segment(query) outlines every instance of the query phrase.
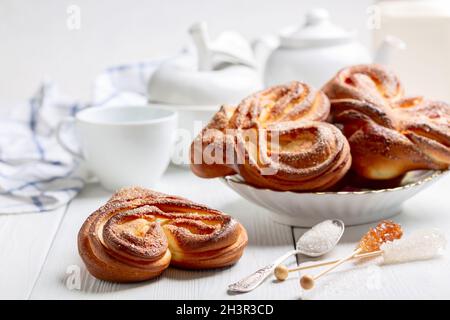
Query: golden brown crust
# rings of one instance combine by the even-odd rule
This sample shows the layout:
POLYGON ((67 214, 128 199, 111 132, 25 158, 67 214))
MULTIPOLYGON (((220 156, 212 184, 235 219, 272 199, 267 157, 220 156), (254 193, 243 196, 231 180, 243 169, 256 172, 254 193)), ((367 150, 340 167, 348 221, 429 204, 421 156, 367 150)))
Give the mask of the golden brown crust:
POLYGON ((129 282, 146 280, 158 276, 171 264, 182 267, 196 269, 215 268, 231 265, 240 258, 247 243, 247 235, 245 229, 235 220, 229 216, 218 211, 180 197, 166 195, 146 189, 134 187, 122 189, 112 196, 110 200, 96 211, 85 221, 78 235, 78 246, 80 255, 91 274, 100 279, 118 282, 129 282))
POLYGON ((358 174, 366 178, 379 180, 396 178, 410 170, 421 169, 446 169, 450 164, 450 105, 445 103, 426 100, 421 97, 415 97, 405 98, 403 89, 397 77, 389 70, 384 67, 372 64, 355 66, 343 69, 322 88, 331 101, 331 118, 332 122, 343 125, 345 134, 350 144, 353 161, 353 167, 358 174))
POLYGON ((337 183, 348 170, 351 164, 351 158, 348 144, 342 133, 334 126, 324 121, 329 115, 329 101, 325 95, 304 83, 294 81, 289 84, 272 87, 249 96, 236 107, 222 107, 191 145, 191 169, 197 176, 210 178, 239 173, 249 184, 270 189, 302 191, 311 190, 324 190, 337 183))
POLYGON ((233 135, 227 134, 228 125, 231 117, 235 111, 236 107, 226 106, 222 106, 218 112, 214 116, 210 122, 194 140, 191 145, 190 156, 191 154, 191 170, 198 176, 204 178, 214 178, 234 174, 235 172, 233 168, 225 164, 204 157, 205 150, 208 146, 220 150, 232 150, 234 157, 234 139, 233 135))
POLYGON ((265 145, 261 143, 258 153, 254 148, 245 147, 245 141, 240 132, 237 136, 237 146, 238 154, 242 154, 245 158, 245 163, 236 165, 237 171, 248 183, 261 187, 280 190, 294 190, 298 191, 315 190, 326 190, 339 181, 348 170, 351 164, 350 150, 347 142, 340 131, 333 125, 326 123, 306 121, 301 123, 287 122, 268 128, 268 134, 277 133, 280 142, 278 151, 268 150, 265 145), (264 174, 264 170, 269 174, 264 174))
POLYGON ((323 92, 316 90, 307 84, 295 81, 288 84, 271 87, 251 95, 243 100, 237 107, 230 120, 228 126, 232 128, 246 129, 255 127, 262 128, 274 123, 302 120, 318 121, 325 120, 329 113, 329 101, 323 92))

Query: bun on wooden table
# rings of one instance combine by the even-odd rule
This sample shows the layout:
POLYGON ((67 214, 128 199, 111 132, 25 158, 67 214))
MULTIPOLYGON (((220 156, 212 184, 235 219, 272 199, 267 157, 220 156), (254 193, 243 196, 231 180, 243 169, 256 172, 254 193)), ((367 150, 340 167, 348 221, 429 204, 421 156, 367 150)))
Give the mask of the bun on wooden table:
POLYGON ((80 255, 90 273, 99 279, 117 282, 130 282, 147 280, 158 276, 170 265, 190 269, 210 269, 232 265, 241 257, 248 241, 246 230, 239 222, 230 216, 219 211, 177 196, 172 196, 139 187, 121 189, 105 204, 88 217, 78 234, 78 247, 80 255))

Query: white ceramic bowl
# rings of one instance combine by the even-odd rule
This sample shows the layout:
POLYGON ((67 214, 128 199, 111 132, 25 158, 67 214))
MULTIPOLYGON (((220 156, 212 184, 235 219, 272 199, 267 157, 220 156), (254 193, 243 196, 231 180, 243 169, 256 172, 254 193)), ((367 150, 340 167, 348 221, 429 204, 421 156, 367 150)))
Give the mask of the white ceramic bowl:
POLYGON ((246 184, 239 175, 230 176, 223 178, 224 183, 244 198, 268 210, 272 219, 279 223, 293 226, 310 227, 326 219, 340 219, 347 225, 356 225, 374 222, 391 217, 401 212, 401 204, 436 181, 446 173, 446 171, 415 171, 407 174, 402 180, 399 187, 387 189, 331 192, 319 192, 301 193, 286 191, 277 191, 266 189, 260 189, 246 184))

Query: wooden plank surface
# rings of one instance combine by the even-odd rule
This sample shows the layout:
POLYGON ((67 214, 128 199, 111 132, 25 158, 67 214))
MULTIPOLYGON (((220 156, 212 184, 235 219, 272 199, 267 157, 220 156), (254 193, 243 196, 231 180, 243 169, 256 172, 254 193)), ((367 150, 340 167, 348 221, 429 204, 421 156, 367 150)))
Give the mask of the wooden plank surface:
MULTIPOLYGON (((248 294, 238 295, 227 294, 227 285, 258 269, 287 251, 293 249, 293 239, 292 228, 274 223, 265 214, 263 210, 242 199, 218 180, 206 180, 197 178, 187 170, 171 167, 155 189, 160 191, 183 196, 224 211, 236 217, 247 229, 250 241, 242 259, 234 266, 222 270, 200 271, 190 271, 170 268, 159 278, 143 283, 126 285, 122 284, 115 284, 97 280, 87 273, 82 262, 77 253, 76 236, 81 224, 88 215, 106 201, 110 194, 95 185, 88 186, 70 206, 58 232, 40 276, 31 295, 31 299, 65 299, 98 299, 109 298, 132 299, 271 299, 298 299, 299 288, 297 282, 289 281, 279 284, 271 278, 260 288, 248 294), (67 278, 66 270, 72 266, 79 267, 81 271, 81 290, 69 290, 65 282, 67 278)), ((288 263, 294 263, 296 259, 292 258, 288 263)))
POLYGON ((0 299, 26 299, 28 298, 41 270, 47 254, 65 212, 66 206, 54 211, 42 213, 13 215, 0 215, 0 241, 1 245, 0 256, 0 299))
MULTIPOLYGON (((279 225, 267 218, 265 211, 240 198, 218 180, 205 180, 197 178, 186 170, 171 167, 155 189, 172 194, 177 194, 222 210, 233 215, 243 223, 249 233, 250 243, 239 263, 231 268, 211 271, 191 271, 169 268, 160 278, 144 283, 128 285, 113 284, 97 280, 87 273, 78 255, 76 245, 76 235, 85 218, 108 199, 110 193, 95 185, 88 186, 69 206, 66 213, 64 208, 54 212, 11 216, 0 216, 0 242, 7 243, 0 252, 0 298, 65 299, 97 299, 110 298, 133 299, 286 299, 369 299, 409 299, 416 298, 435 299, 450 298, 450 266, 448 252, 441 259, 399 265, 377 266, 376 261, 364 264, 343 266, 318 282, 314 290, 302 293, 298 284, 299 274, 295 274, 283 283, 278 283, 272 278, 252 293, 241 295, 229 295, 226 290, 228 284, 266 264, 294 246, 294 241, 306 230, 279 225), (67 269, 80 267, 81 277, 81 290, 66 287, 67 269)), ((439 227, 450 239, 450 176, 447 176, 406 203, 401 214, 393 218, 403 225, 406 233, 422 228, 439 227)), ((324 258, 333 258, 343 256, 354 248, 358 240, 370 226, 348 227, 341 242, 336 249, 324 258)), ((292 258, 288 263, 294 264, 296 259, 292 258)))

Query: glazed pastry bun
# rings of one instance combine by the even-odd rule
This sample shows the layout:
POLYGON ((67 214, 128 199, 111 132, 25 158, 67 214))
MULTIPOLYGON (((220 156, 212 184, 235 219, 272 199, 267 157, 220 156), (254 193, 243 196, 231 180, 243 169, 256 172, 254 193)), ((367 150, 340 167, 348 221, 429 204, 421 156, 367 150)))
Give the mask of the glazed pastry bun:
POLYGON ((326 190, 338 182, 345 174, 351 166, 350 148, 346 139, 339 129, 330 123, 325 122, 329 114, 329 102, 327 97, 321 92, 304 83, 294 81, 288 84, 271 87, 247 97, 236 107, 223 106, 193 142, 191 146, 191 170, 200 177, 211 178, 235 174, 240 174, 246 182, 254 186, 276 190, 291 190, 295 191, 326 190))
POLYGON ((176 196, 171 196, 146 189, 135 187, 120 190, 105 204, 87 218, 78 234, 78 245, 79 253, 89 272, 98 279, 119 282, 131 282, 147 280, 158 276, 170 265, 191 269, 204 269, 217 268, 231 265, 239 260, 247 243, 247 233, 243 226, 230 216, 221 212, 176 196))
POLYGON ((350 144, 354 170, 362 177, 379 180, 396 178, 411 170, 422 169, 431 169, 438 170, 447 169, 450 164, 450 105, 443 102, 432 101, 419 97, 404 97, 403 88, 398 78, 391 70, 379 65, 373 64, 348 67, 338 72, 336 76, 323 87, 323 91, 331 101, 331 122, 344 126, 343 130, 350 144))

